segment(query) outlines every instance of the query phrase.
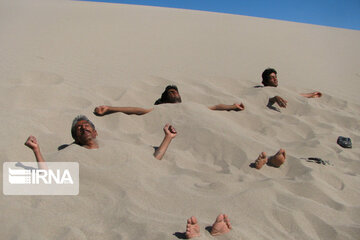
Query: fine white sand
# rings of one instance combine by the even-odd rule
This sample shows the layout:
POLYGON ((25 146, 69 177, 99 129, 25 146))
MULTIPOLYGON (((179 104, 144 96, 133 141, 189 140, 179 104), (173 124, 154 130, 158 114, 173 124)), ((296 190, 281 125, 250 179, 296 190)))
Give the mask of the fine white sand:
POLYGON ((0 154, 2 162, 35 162, 33 152, 22 144, 30 134, 38 138, 45 159, 50 162, 80 162, 80 192, 78 196, 7 196, 0 194, 0 239, 107 239, 181 239, 187 218, 193 215, 199 219, 202 239, 240 239, 245 240, 272 239, 359 239, 360 235, 360 83, 360 31, 349 30, 249 17, 214 13, 127 5, 53 0, 0 0, 0 60, 1 134, 0 154), (150 107, 168 84, 177 84, 184 103, 155 106, 155 111, 143 116, 131 116, 119 113, 97 118, 92 112, 97 105, 150 107), (95 123, 101 147, 97 150, 90 150, 74 145, 58 151, 58 146, 72 142, 70 131, 71 121, 77 114, 85 114, 95 123), (279 168, 264 166, 260 171, 249 166, 263 150, 271 156, 281 148, 287 150, 287 162, 279 168), (179 133, 160 162, 153 157, 153 147, 161 143, 165 123, 172 123, 179 133), (234 229, 226 235, 213 238, 205 228, 211 225, 218 213, 228 213, 234 229), (253 88, 261 83, 261 73, 268 66, 278 70, 279 88, 253 88), (219 103, 230 104, 242 101, 247 109, 241 112, 221 112, 208 110, 207 106, 219 103), (266 107, 267 98, 278 95, 288 100, 288 107, 277 112, 266 107), (335 143, 339 135, 352 137, 353 149, 344 149, 335 143), (298 93, 319 90, 324 94, 319 100, 302 98, 298 93), (332 163, 326 166, 304 161, 304 157, 319 157, 332 163))

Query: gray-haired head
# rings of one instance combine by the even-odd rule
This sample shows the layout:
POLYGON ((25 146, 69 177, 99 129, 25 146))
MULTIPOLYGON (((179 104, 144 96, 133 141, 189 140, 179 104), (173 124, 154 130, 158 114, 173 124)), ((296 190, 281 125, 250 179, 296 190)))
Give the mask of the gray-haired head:
POLYGON ((79 116, 75 117, 72 123, 71 132, 73 139, 76 140, 76 129, 75 127, 78 122, 84 120, 88 122, 95 131, 95 125, 84 115, 77 115, 79 116))

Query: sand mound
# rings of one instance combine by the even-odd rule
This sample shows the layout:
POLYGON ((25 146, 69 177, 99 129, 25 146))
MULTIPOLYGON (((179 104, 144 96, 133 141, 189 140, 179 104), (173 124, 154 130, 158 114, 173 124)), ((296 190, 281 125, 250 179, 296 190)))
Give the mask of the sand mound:
POLYGON ((5 112, 0 116, 2 137, 0 154, 2 161, 34 161, 33 153, 22 144, 29 134, 37 136, 46 161, 80 162, 80 192, 78 196, 1 196, 0 239, 179 239, 185 230, 186 219, 193 215, 198 217, 202 235, 199 239, 214 239, 204 228, 211 225, 218 214, 223 212, 229 215, 233 228, 223 239, 358 239, 360 235, 360 146, 360 100, 359 93, 360 32, 356 31, 231 15, 150 7, 67 1, 0 1, 0 78, 1 106, 5 112), (183 100, 182 104, 156 106, 154 111, 143 116, 130 116, 119 113, 97 118, 92 113, 95 106, 102 105, 151 107, 167 84, 177 84, 183 100), (88 150, 73 144, 58 152, 58 147, 72 142, 70 131, 71 120, 78 114, 85 114, 96 124, 101 146, 98 150, 88 150), (259 171, 249 166, 262 150, 273 155, 280 147, 287 150, 287 162, 279 168, 265 166, 259 171), (168 122, 174 125, 178 132, 163 160, 159 161, 152 157, 153 147, 158 146, 163 138, 162 127, 168 122), (278 69, 279 88, 253 88, 261 82, 261 73, 267 66, 278 69), (221 112, 208 110, 207 106, 219 103, 230 104, 243 101, 247 110, 240 112, 221 112), (266 107, 268 98, 275 95, 283 96, 288 102, 287 109, 270 109, 266 107), (335 143, 339 135, 352 137, 353 149, 343 149, 335 143), (316 90, 323 92, 323 97, 318 99, 305 99, 298 93, 316 90), (319 157, 332 163, 326 166, 304 161, 308 157, 319 157))

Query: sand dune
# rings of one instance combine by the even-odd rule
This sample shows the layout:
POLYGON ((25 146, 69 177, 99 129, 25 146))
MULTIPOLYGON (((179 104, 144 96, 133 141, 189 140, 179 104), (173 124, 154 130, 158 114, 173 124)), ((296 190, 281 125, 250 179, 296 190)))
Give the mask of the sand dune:
POLYGON ((360 99, 359 94, 360 32, 356 31, 265 19, 214 13, 127 5, 68 1, 5 1, 0 2, 0 83, 2 136, 0 156, 3 162, 16 161, 31 162, 35 160, 32 152, 22 144, 30 134, 37 136, 46 161, 80 162, 80 192, 78 196, 1 196, 0 239, 180 239, 185 229, 186 219, 194 214, 199 220, 202 236, 197 239, 214 239, 205 228, 211 225, 218 213, 228 213, 234 229, 219 239, 360 239, 360 146, 360 99), (94 106, 102 105, 152 107, 167 84, 177 84, 184 103, 159 105, 150 113, 143 116, 116 114, 100 117, 93 115, 94 106), (58 152, 58 147, 72 142, 70 131, 72 119, 79 114, 85 114, 95 123, 99 136, 100 146, 99 150, 88 150, 74 144, 58 152), (287 161, 279 168, 265 166, 259 171, 249 166, 263 150, 271 156, 281 148, 287 149, 287 161), (172 123, 179 132, 162 161, 153 158, 153 147, 161 143, 165 123, 172 123), (278 69, 279 88, 253 88, 261 83, 261 73, 267 66, 278 69), (235 102, 244 102, 246 109, 241 112, 225 112, 211 111, 206 107, 219 103, 231 104, 235 102), (277 111, 266 107, 268 98, 277 95, 284 97, 288 102, 288 108, 277 111), (353 149, 344 149, 335 143, 339 135, 352 137, 353 149), (318 99, 305 99, 298 94, 313 90, 321 91, 324 96, 318 99), (306 157, 319 157, 330 162, 327 166, 305 161, 306 157))

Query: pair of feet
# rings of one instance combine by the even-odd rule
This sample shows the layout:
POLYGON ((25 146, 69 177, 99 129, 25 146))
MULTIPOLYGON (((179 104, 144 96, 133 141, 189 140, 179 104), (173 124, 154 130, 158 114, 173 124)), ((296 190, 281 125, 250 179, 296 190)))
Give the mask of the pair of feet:
POLYGON ((255 168, 258 169, 262 168, 262 166, 268 163, 269 163, 269 165, 276 167, 280 167, 285 161, 286 157, 286 153, 284 149, 280 149, 276 154, 268 158, 265 152, 262 152, 256 160, 254 164, 255 164, 255 168))
MULTIPOLYGON (((232 229, 229 218, 226 214, 221 214, 219 215, 218 215, 214 223, 211 228, 210 234, 214 236, 224 234, 228 232, 232 229)), ((197 221, 196 217, 193 216, 187 220, 187 223, 185 235, 187 239, 189 239, 200 236, 200 228, 197 221)))

